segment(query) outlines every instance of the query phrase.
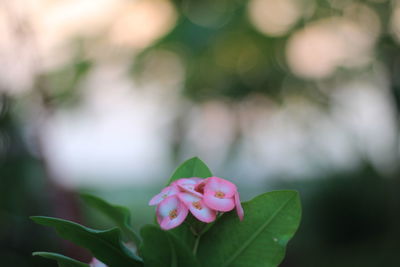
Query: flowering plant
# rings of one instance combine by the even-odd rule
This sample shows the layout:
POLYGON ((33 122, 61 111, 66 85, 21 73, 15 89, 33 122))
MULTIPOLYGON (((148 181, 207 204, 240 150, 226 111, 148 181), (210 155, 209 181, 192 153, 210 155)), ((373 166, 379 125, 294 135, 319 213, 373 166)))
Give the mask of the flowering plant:
POLYGON ((89 195, 81 196, 87 204, 100 211, 115 223, 117 227, 106 230, 95 230, 70 221, 50 217, 36 216, 31 218, 37 223, 54 228, 60 236, 89 250, 93 255, 93 260, 88 265, 57 253, 45 252, 37 252, 33 254, 56 260, 60 266, 77 267, 123 267, 148 266, 152 267, 177 266, 207 266, 211 267, 228 266, 277 266, 283 259, 286 245, 297 229, 300 222, 301 208, 298 193, 294 191, 276 191, 260 195, 250 201, 241 204, 237 186, 229 181, 212 175, 207 166, 199 158, 192 158, 183 163, 172 175, 166 187, 149 201, 149 205, 156 206, 156 220, 158 225, 145 225, 140 231, 140 236, 130 227, 130 215, 128 209, 110 204, 99 198, 89 195))
POLYGON ((194 217, 203 222, 208 223, 215 221, 218 212, 228 212, 235 208, 240 219, 243 220, 244 212, 240 202, 240 198, 235 185, 229 181, 216 177, 211 177, 204 179, 195 177, 193 178, 182 178, 174 182, 169 186, 165 187, 162 191, 150 200, 149 205, 157 205, 157 220, 163 230, 169 230, 178 226, 184 221, 188 214, 189 209, 194 217))

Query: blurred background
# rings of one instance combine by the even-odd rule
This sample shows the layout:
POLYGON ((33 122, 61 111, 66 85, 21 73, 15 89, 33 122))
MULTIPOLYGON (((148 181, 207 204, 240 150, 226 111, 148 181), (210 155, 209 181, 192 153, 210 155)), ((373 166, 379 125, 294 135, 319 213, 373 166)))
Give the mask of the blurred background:
POLYGON ((390 0, 130 0, 0 0, 0 266, 57 266, 53 262, 31 256, 31 252, 41 250, 59 252, 88 262, 90 254, 60 239, 50 230, 33 224, 27 217, 31 215, 44 215, 60 217, 103 229, 111 225, 105 219, 82 204, 78 193, 89 192, 132 209, 134 228, 151 223, 154 210, 146 203, 162 186, 177 165, 192 156, 198 156, 209 165, 214 174, 237 183, 243 200, 248 200, 260 193, 277 189, 295 189, 300 191, 303 205, 303 221, 297 234, 288 247, 287 256, 281 266, 292 267, 400 266, 400 193, 399 143, 400 85, 400 1, 390 0))

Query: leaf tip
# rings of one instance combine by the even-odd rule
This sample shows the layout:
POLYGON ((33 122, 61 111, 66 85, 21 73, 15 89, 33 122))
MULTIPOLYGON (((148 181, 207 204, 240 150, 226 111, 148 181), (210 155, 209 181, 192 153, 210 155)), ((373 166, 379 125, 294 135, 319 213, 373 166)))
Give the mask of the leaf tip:
POLYGON ((34 252, 33 251, 32 256, 39 256, 44 252, 34 252))
POLYGON ((199 162, 200 162, 205 165, 206 165, 203 160, 202 160, 197 156, 193 156, 195 157, 192 157, 183 162, 182 165, 189 163, 198 161, 199 162))
POLYGON ((184 161, 181 165, 187 164, 195 161, 200 160, 197 156, 193 156, 195 157, 192 157, 184 161))
POLYGON ((194 161, 198 161, 205 165, 206 166, 207 166, 204 161, 197 156, 196 156, 192 158, 190 158, 194 161))
POLYGON ((37 223, 40 221, 42 221, 40 220, 44 217, 42 216, 29 216, 29 218, 33 221, 37 223))
POLYGON ((36 223, 41 224, 48 221, 53 221, 58 219, 56 218, 45 216, 30 216, 29 218, 36 223))
POLYGON ((89 204, 99 199, 99 198, 91 194, 87 193, 80 193, 79 195, 81 199, 85 202, 89 204))

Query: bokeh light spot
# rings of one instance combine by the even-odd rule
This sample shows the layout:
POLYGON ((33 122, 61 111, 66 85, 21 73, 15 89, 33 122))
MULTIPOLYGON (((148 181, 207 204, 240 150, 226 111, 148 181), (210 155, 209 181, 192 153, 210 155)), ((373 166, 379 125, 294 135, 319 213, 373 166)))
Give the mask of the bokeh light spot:
POLYGON ((301 15, 301 9, 297 1, 291 0, 251 0, 248 7, 248 12, 250 20, 259 32, 271 36, 279 36, 283 35, 294 25, 301 15))

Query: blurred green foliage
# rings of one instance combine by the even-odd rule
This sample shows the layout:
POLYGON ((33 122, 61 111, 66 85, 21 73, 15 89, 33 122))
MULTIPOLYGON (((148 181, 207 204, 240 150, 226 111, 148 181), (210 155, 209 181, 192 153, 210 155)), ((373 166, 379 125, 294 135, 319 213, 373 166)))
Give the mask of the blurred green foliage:
POLYGON ((30 222, 27 216, 40 213, 49 214, 50 209, 49 202, 49 197, 44 179, 42 167, 39 161, 32 156, 27 150, 21 136, 20 126, 16 123, 15 118, 12 113, 13 101, 3 95, 1 98, 0 129, 1 140, 0 151, 1 155, 0 162, 0 251, 1 265, 6 267, 11 266, 52 266, 42 259, 32 258, 32 248, 43 249, 47 247, 54 247, 58 245, 52 240, 53 235, 34 225, 30 222))
MULTIPOLYGON (((248 9, 249 1, 211 1, 177 0, 174 3, 178 12, 178 23, 171 32, 143 52, 135 62, 135 73, 140 75, 143 69, 147 55, 159 49, 169 50, 177 54, 183 60, 186 73, 183 89, 183 94, 192 99, 200 101, 211 99, 231 99, 239 101, 253 93, 261 93, 278 100, 289 94, 303 95, 313 101, 320 101, 328 96, 320 88, 321 84, 334 82, 337 77, 347 78, 359 75, 363 70, 350 68, 338 69, 334 75, 317 82, 310 79, 304 79, 293 74, 288 66, 286 58, 286 49, 289 38, 296 32, 321 19, 344 16, 346 7, 357 4, 370 8, 377 14, 382 29, 377 42, 374 56, 390 68, 393 64, 398 65, 398 46, 393 37, 390 25, 394 3, 390 1, 361 1, 307 0, 297 1, 304 14, 284 35, 277 37, 273 37, 260 33, 249 20, 248 9), (200 22, 194 23, 192 17, 198 18, 200 22), (308 8, 313 12, 305 12, 308 8)), ((372 66, 368 65, 364 67, 364 71, 372 66)))

